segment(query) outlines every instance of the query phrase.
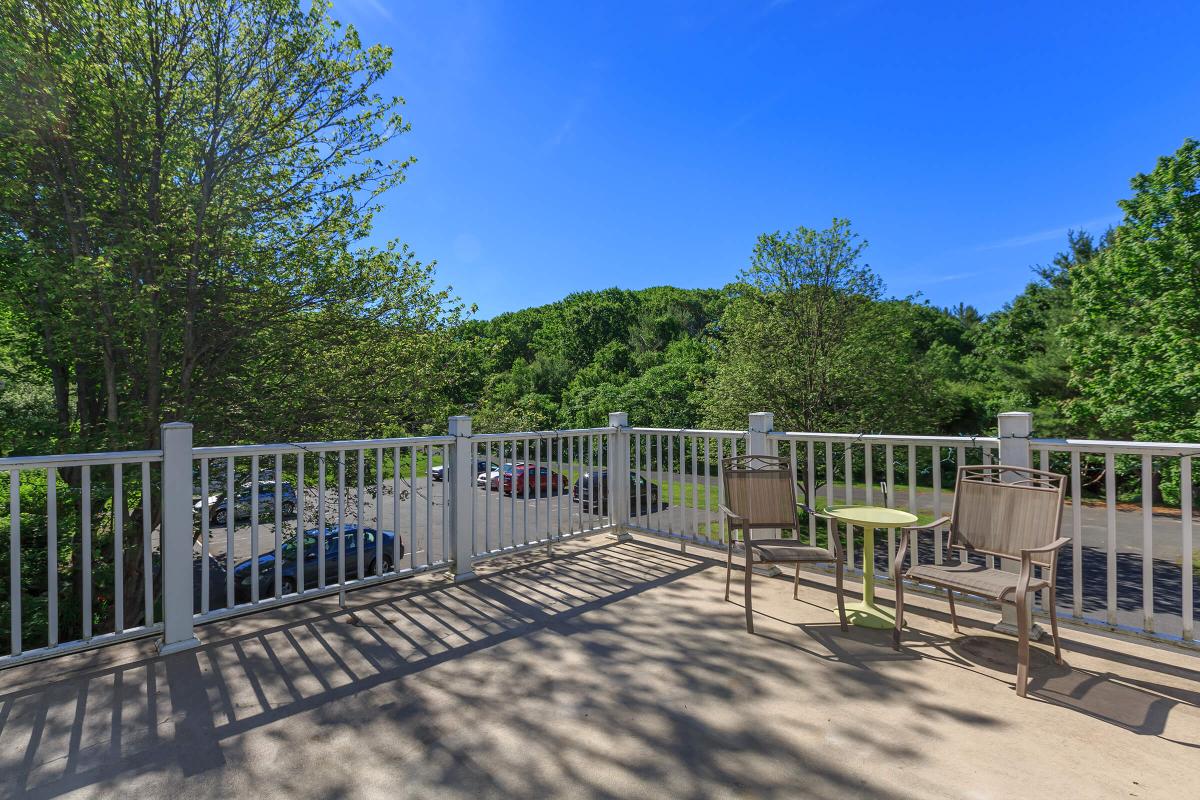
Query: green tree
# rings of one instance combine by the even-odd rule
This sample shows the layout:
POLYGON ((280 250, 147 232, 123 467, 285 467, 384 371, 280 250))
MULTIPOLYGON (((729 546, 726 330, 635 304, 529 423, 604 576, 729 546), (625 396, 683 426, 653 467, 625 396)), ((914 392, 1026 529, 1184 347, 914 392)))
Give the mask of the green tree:
MULTIPOLYGON (((118 0, 0 0, 0 303, 6 325, 20 327, 4 358, 30 375, 45 376, 54 432, 42 442, 3 440, 4 447, 65 451, 157 446, 159 423, 173 418, 195 422, 198 440, 230 442, 362 436, 415 427, 444 410, 444 393, 457 365, 452 332, 460 310, 403 244, 363 248, 382 194, 402 181, 411 160, 383 160, 382 149, 407 129, 397 97, 381 97, 377 85, 391 67, 388 48, 362 45, 355 30, 330 19, 327 3, 295 0, 171 0, 131 4, 118 0)), ((142 609, 141 537, 128 537, 123 555, 127 609, 142 609)), ((15 403, 6 378, 2 412, 42 418, 38 391, 15 403)), ((78 599, 81 543, 75 538, 60 562, 78 599)), ((63 496, 78 497, 78 470, 62 470, 63 496)), ((97 550, 111 550, 99 522, 105 509, 94 507, 97 550)), ((131 530, 137 501, 130 491, 121 513, 131 530)))
POLYGON ((722 427, 742 427, 749 411, 774 410, 777 427, 802 430, 923 432, 936 427, 942 413, 930 396, 931 384, 924 373, 914 334, 914 307, 910 302, 882 302, 883 282, 861 259, 866 244, 852 231, 848 221, 836 219, 827 230, 799 228, 794 232, 765 234, 758 238, 750 264, 730 290, 731 298, 718 326, 720 340, 715 374, 709 386, 706 414, 709 423, 722 427))
POLYGON ((1045 436, 1087 435, 1099 432, 1091 422, 1072 419, 1066 412, 1067 405, 1076 394, 1070 383, 1069 350, 1062 330, 1074 317, 1071 288, 1073 275, 1107 245, 1109 233, 1097 240, 1088 233, 1070 231, 1067 249, 1055 256, 1050 265, 1034 268, 1039 280, 1029 283, 1023 292, 980 324, 971 328, 967 335, 974 348, 964 367, 973 378, 981 423, 989 427, 998 412, 1017 410, 1032 410, 1037 431, 1045 436))
POLYGON ((28 3, 11 0, 0 5, 0 158, 7 167, 0 179, 0 295, 36 331, 53 389, 60 447, 155 446, 160 421, 181 417, 197 423, 198 434, 233 438, 340 433, 403 425, 425 416, 428 391, 447 380, 429 357, 433 337, 453 316, 446 296, 432 289, 429 271, 403 245, 360 249, 382 193, 402 181, 410 160, 380 160, 380 150, 406 129, 398 98, 382 98, 375 89, 391 65, 387 47, 362 47, 356 32, 331 20, 326 4, 283 0, 180 0, 132 5, 116 0, 28 3))
POLYGON ((1112 232, 1111 244, 1071 273, 1071 289, 1074 317, 1066 328, 1072 385, 1080 395, 1070 405, 1070 412, 1079 425, 1097 426, 1107 437, 1192 441, 1200 439, 1200 141, 1188 139, 1175 154, 1160 159, 1152 171, 1132 178, 1133 197, 1120 202, 1125 215, 1122 223, 1112 232))

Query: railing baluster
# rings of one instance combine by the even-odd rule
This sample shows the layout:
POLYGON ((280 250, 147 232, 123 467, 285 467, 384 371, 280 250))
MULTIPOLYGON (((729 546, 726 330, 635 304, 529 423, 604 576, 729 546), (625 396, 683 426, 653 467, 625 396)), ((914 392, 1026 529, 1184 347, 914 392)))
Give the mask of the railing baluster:
POLYGON ((1194 637, 1193 578, 1195 555, 1193 540, 1193 518, 1192 497, 1193 481, 1191 456, 1182 456, 1181 461, 1181 478, 1180 482, 1181 500, 1181 544, 1182 556, 1181 560, 1182 580, 1181 584, 1182 602, 1182 635, 1184 640, 1191 641, 1194 637))
POLYGON ((48 610, 48 644, 51 648, 58 644, 59 633, 58 604, 58 551, 57 528, 57 468, 51 466, 47 471, 47 588, 48 610))
MULTIPOLYGON (((377 578, 383 574, 382 566, 383 562, 383 534, 384 528, 382 515, 383 505, 383 451, 382 447, 375 447, 376 458, 375 471, 375 493, 374 526, 376 530, 374 548, 374 557, 377 578)), ((447 476, 446 471, 447 463, 443 458, 443 481, 447 476)), ((443 543, 443 552, 445 552, 445 547, 443 543)))
POLYGON ((154 624, 154 598, 152 548, 152 534, 151 517, 150 466, 149 462, 143 461, 141 465, 142 495, 143 570, 145 617, 145 626, 154 624))
MULTIPOLYGON (((344 593, 344 588, 346 571, 345 556, 346 528, 345 523, 345 470, 346 450, 339 450, 337 461, 337 488, 336 529, 335 533, 337 544, 337 580, 339 591, 344 593)), ((343 593, 340 597, 344 597, 343 593)))
POLYGON ((1154 621, 1153 552, 1153 474, 1152 455, 1143 453, 1141 463, 1141 483, 1143 527, 1142 582, 1143 627, 1146 632, 1154 632, 1154 621))
MULTIPOLYGON (((931 458, 933 493, 933 514, 935 520, 942 518, 942 482, 941 459, 941 447, 935 444, 931 449, 931 458)), ((942 529, 938 528, 935 532, 933 545, 935 564, 943 564, 943 542, 942 529)), ((912 547, 912 565, 919 565, 919 542, 918 546, 912 547)), ((961 559, 965 562, 967 556, 963 555, 961 559)), ((951 555, 948 551, 944 556, 948 557, 951 555)))
MULTIPOLYGON (((250 552, 249 556, 251 565, 251 602, 256 603, 260 600, 259 552, 260 545, 259 536, 259 497, 260 489, 259 482, 260 462, 259 455, 255 454, 251 458, 250 512, 251 520, 251 533, 250 552)), ((232 509, 226 512, 231 525, 236 518, 236 498, 232 498, 230 502, 232 509)))
MULTIPOLYGON (((719 435, 716 437, 717 451, 717 465, 718 495, 719 505, 723 507, 726 505, 725 488, 723 477, 723 463, 725 456, 724 438, 719 435)), ((720 532, 722 543, 728 543, 733 533, 728 527, 724 512, 720 512, 720 532)))
MULTIPOLYGON (((826 492, 826 508, 832 507, 834 503, 834 466, 833 441, 828 439, 825 443, 825 466, 826 478, 825 482, 826 492)), ((837 520, 831 517, 826 521, 827 535, 827 546, 832 550, 834 537, 839 536, 837 520)))
POLYGON ((720 513, 713 508, 713 454, 712 450, 713 438, 705 436, 704 441, 704 541, 713 542, 713 514, 720 513))
MULTIPOLYGON (((484 484, 484 533, 483 552, 490 552, 491 548, 491 492, 490 488, 493 470, 491 467, 493 462, 491 451, 492 446, 490 441, 484 441, 484 448, 485 475, 484 484)), ((497 471, 501 468, 497 460, 497 471)), ((500 516, 497 510, 497 518, 500 516)))
POLYGON ((402 569, 402 557, 401 550, 403 539, 400 527, 401 478, 400 467, 400 453, 402 449, 398 446, 394 446, 392 452, 393 463, 392 476, 393 483, 392 500, 393 511, 392 520, 392 527, 394 536, 393 545, 393 568, 398 571, 402 569))
POLYGON ((234 569, 236 565, 234 531, 236 513, 235 508, 235 462, 234 457, 226 457, 226 544, 225 561, 226 583, 226 608, 234 607, 235 601, 234 569))
MULTIPOLYGON (((209 497, 209 459, 202 457, 200 461, 200 504, 201 552, 201 614, 207 614, 210 609, 210 571, 209 566, 210 556, 209 497)), ((144 499, 148 491, 148 484, 144 473, 142 490, 144 499)))
MULTIPOLYGON (((805 465, 806 481, 806 502, 816 509, 815 484, 815 446, 813 441, 806 441, 806 461, 805 465)), ((808 517, 809 541, 810 546, 817 546, 816 519, 815 515, 810 513, 808 517)), ((829 547, 832 549, 832 542, 829 547)))
MULTIPOLYGON (((529 540, 529 506, 528 502, 531 464, 529 451, 530 447, 530 438, 521 439, 522 454, 521 469, 522 484, 521 489, 522 527, 522 544, 527 544, 529 540)), ((517 473, 514 464, 514 473, 511 485, 512 495, 515 503, 517 496, 517 473)))
POLYGON ((318 456, 318 495, 317 524, 318 532, 317 537, 318 559, 318 589, 324 589, 326 585, 326 532, 327 528, 326 515, 326 469, 327 453, 323 449, 318 456))
MULTIPOLYGON (((426 443, 425 448, 425 458, 426 462, 425 477, 426 511, 425 515, 426 531, 426 553, 427 563, 431 565, 436 562, 432 552, 432 530, 433 526, 432 513, 432 446, 426 443)), ((446 553, 442 552, 441 560, 446 559, 446 553)))
MULTIPOLYGON (((847 506, 853 505, 853 462, 852 443, 847 442, 844 448, 844 488, 845 502, 847 506)), ((846 544, 847 566, 850 570, 855 569, 855 554, 853 526, 846 524, 846 544)))
POLYGON ((691 451, 691 466, 692 506, 692 523, 689 535, 694 539, 699 540, 700 532, 700 503, 699 470, 697 446, 698 438, 694 435, 690 437, 691 451))
POLYGON ((295 567, 296 575, 295 586, 297 593, 302 594, 307 590, 307 577, 305 565, 305 507, 306 503, 305 474, 305 456, 303 451, 296 453, 296 469, 297 479, 295 489, 297 499, 295 521, 295 567))
MULTIPOLYGON (((534 483, 533 487, 534 501, 534 525, 535 533, 534 540, 537 541, 543 538, 541 526, 541 504, 542 494, 541 490, 542 478, 541 468, 542 464, 542 438, 534 439, 534 454, 533 469, 534 483)), ((528 491, 528 477, 526 487, 528 491)))
MULTIPOLYGON (((445 479, 449 472, 449 468, 451 457, 448 444, 444 443, 441 446, 441 457, 443 468, 443 478, 442 497, 440 514, 443 561, 449 561, 451 555, 457 555, 451 552, 452 547, 450 538, 449 503, 446 489, 451 488, 445 483, 445 479)), ((472 544, 470 550, 474 550, 473 537, 475 518, 473 502, 471 509, 462 509, 464 532, 470 530, 472 544)))
MULTIPOLYGON (((886 506, 890 508, 895 506, 894 450, 894 446, 888 443, 885 447, 887 494, 886 492, 885 499, 886 506)), ((896 546, 895 528, 887 528, 888 546, 887 569, 889 576, 894 572, 894 558, 896 546)))
MULTIPOLYGON (((410 545, 412 564, 413 568, 417 567, 416 556, 418 542, 416 518, 416 485, 417 471, 416 467, 417 457, 416 445, 409 446, 409 493, 410 545)), ((428 551, 426 551, 424 563, 430 563, 428 551)))
MULTIPOLYGON (((793 483, 793 487, 799 483, 798 458, 797 448, 799 443, 793 441, 789 441, 788 446, 790 462, 791 479, 793 483)), ((793 536, 798 542, 803 540, 802 530, 798 528, 793 531, 793 536)), ((781 442, 776 445, 776 452, 778 452, 778 447, 783 443, 781 442)))
POLYGON ((82 631, 84 640, 91 639, 93 635, 93 600, 92 557, 91 490, 90 465, 83 465, 81 473, 81 517, 83 554, 82 567, 83 593, 83 608, 82 631))
POLYGON ((1074 618, 1082 618, 1083 585, 1082 542, 1081 524, 1082 520, 1081 471, 1080 454, 1077 450, 1071 450, 1072 532, 1072 609, 1074 618))
POLYGON ((1106 522, 1107 526, 1106 569, 1107 574, 1106 579, 1107 621, 1109 625, 1117 625, 1117 610, 1116 513, 1115 454, 1108 450, 1105 454, 1106 522))
POLYGON ((274 586, 273 596, 277 598, 282 596, 282 573, 283 563, 282 546, 283 542, 282 533, 283 518, 282 513, 282 485, 283 475, 281 454, 276 454, 274 458, 274 497, 273 501, 274 511, 274 560, 273 564, 274 586))
MULTIPOLYGON (((365 525, 365 448, 359 447, 356 452, 356 506, 355 529, 356 542, 355 553, 355 580, 362 580, 365 576, 365 552, 366 548, 365 525)), ((428 476, 429 468, 427 463, 426 472, 428 476)))
POLYGON ((113 531, 113 601, 114 632, 119 633, 125 630, 124 603, 124 551, 123 532, 124 516, 123 479, 123 464, 113 464, 113 490, 111 508, 113 531))
POLYGON ((11 469, 9 484, 10 548, 10 590, 10 651, 13 656, 22 652, 21 558, 20 515, 20 469, 11 469))

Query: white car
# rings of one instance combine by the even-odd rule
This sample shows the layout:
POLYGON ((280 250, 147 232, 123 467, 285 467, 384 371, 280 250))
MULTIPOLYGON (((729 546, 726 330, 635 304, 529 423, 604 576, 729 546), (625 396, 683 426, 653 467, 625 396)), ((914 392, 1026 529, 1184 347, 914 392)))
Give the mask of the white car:
POLYGON ((482 488, 492 488, 493 481, 498 489, 503 473, 511 473, 513 469, 513 464, 507 463, 500 467, 495 464, 490 464, 484 469, 480 470, 477 479, 477 487, 482 488))
MULTIPOLYGON (((476 471, 477 475, 497 468, 497 464, 481 459, 476 461, 476 471)), ((431 477, 433 481, 438 482, 444 481, 446 465, 439 464, 434 466, 431 471, 431 477)))

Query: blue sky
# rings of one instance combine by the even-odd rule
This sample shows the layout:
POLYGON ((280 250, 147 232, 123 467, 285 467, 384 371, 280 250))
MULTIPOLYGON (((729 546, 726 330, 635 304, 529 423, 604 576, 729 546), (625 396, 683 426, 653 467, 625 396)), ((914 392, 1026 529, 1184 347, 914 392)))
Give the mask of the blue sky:
POLYGON ((720 287, 744 266, 758 233, 801 226, 824 227, 834 216, 847 217, 869 243, 866 261, 881 274, 892 296, 919 294, 940 306, 968 302, 987 312, 1000 307, 1031 279, 1030 266, 1049 261, 1071 227, 1099 231, 1120 219, 1116 201, 1128 194, 1128 179, 1200 132, 1200 3, 1082 3, 686 2, 389 2, 385 0, 335 0, 334 15, 357 26, 365 41, 392 45, 395 65, 382 90, 405 97, 412 130, 393 145, 389 155, 418 157, 405 183, 387 195, 374 238, 408 241, 422 260, 437 260, 438 278, 485 316, 560 299, 573 290, 656 286, 720 287))

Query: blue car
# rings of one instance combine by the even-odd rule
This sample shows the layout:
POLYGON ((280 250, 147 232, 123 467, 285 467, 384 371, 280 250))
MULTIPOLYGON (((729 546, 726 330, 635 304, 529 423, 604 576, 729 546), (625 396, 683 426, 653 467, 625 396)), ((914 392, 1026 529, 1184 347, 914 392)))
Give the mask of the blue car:
MULTIPOLYGON (((357 578, 359 539, 364 543, 363 559, 366 576, 376 574, 377 557, 384 573, 391 571, 397 557, 402 559, 405 553, 403 542, 393 532, 362 528, 360 538, 358 526, 346 525, 344 551, 346 560, 345 577, 349 580, 357 578)), ((281 570, 281 582, 283 594, 289 594, 301 589, 317 588, 319 575, 318 566, 319 529, 304 530, 303 579, 298 581, 296 559, 296 540, 294 536, 284 540, 282 548, 283 562, 281 570)), ((336 526, 329 526, 325 534, 325 585, 336 585, 338 577, 338 555, 339 537, 336 526)), ((275 555, 273 550, 258 556, 259 598, 274 596, 275 576, 275 555)), ((252 600, 252 560, 246 559, 234 568, 235 597, 238 603, 252 600)))

